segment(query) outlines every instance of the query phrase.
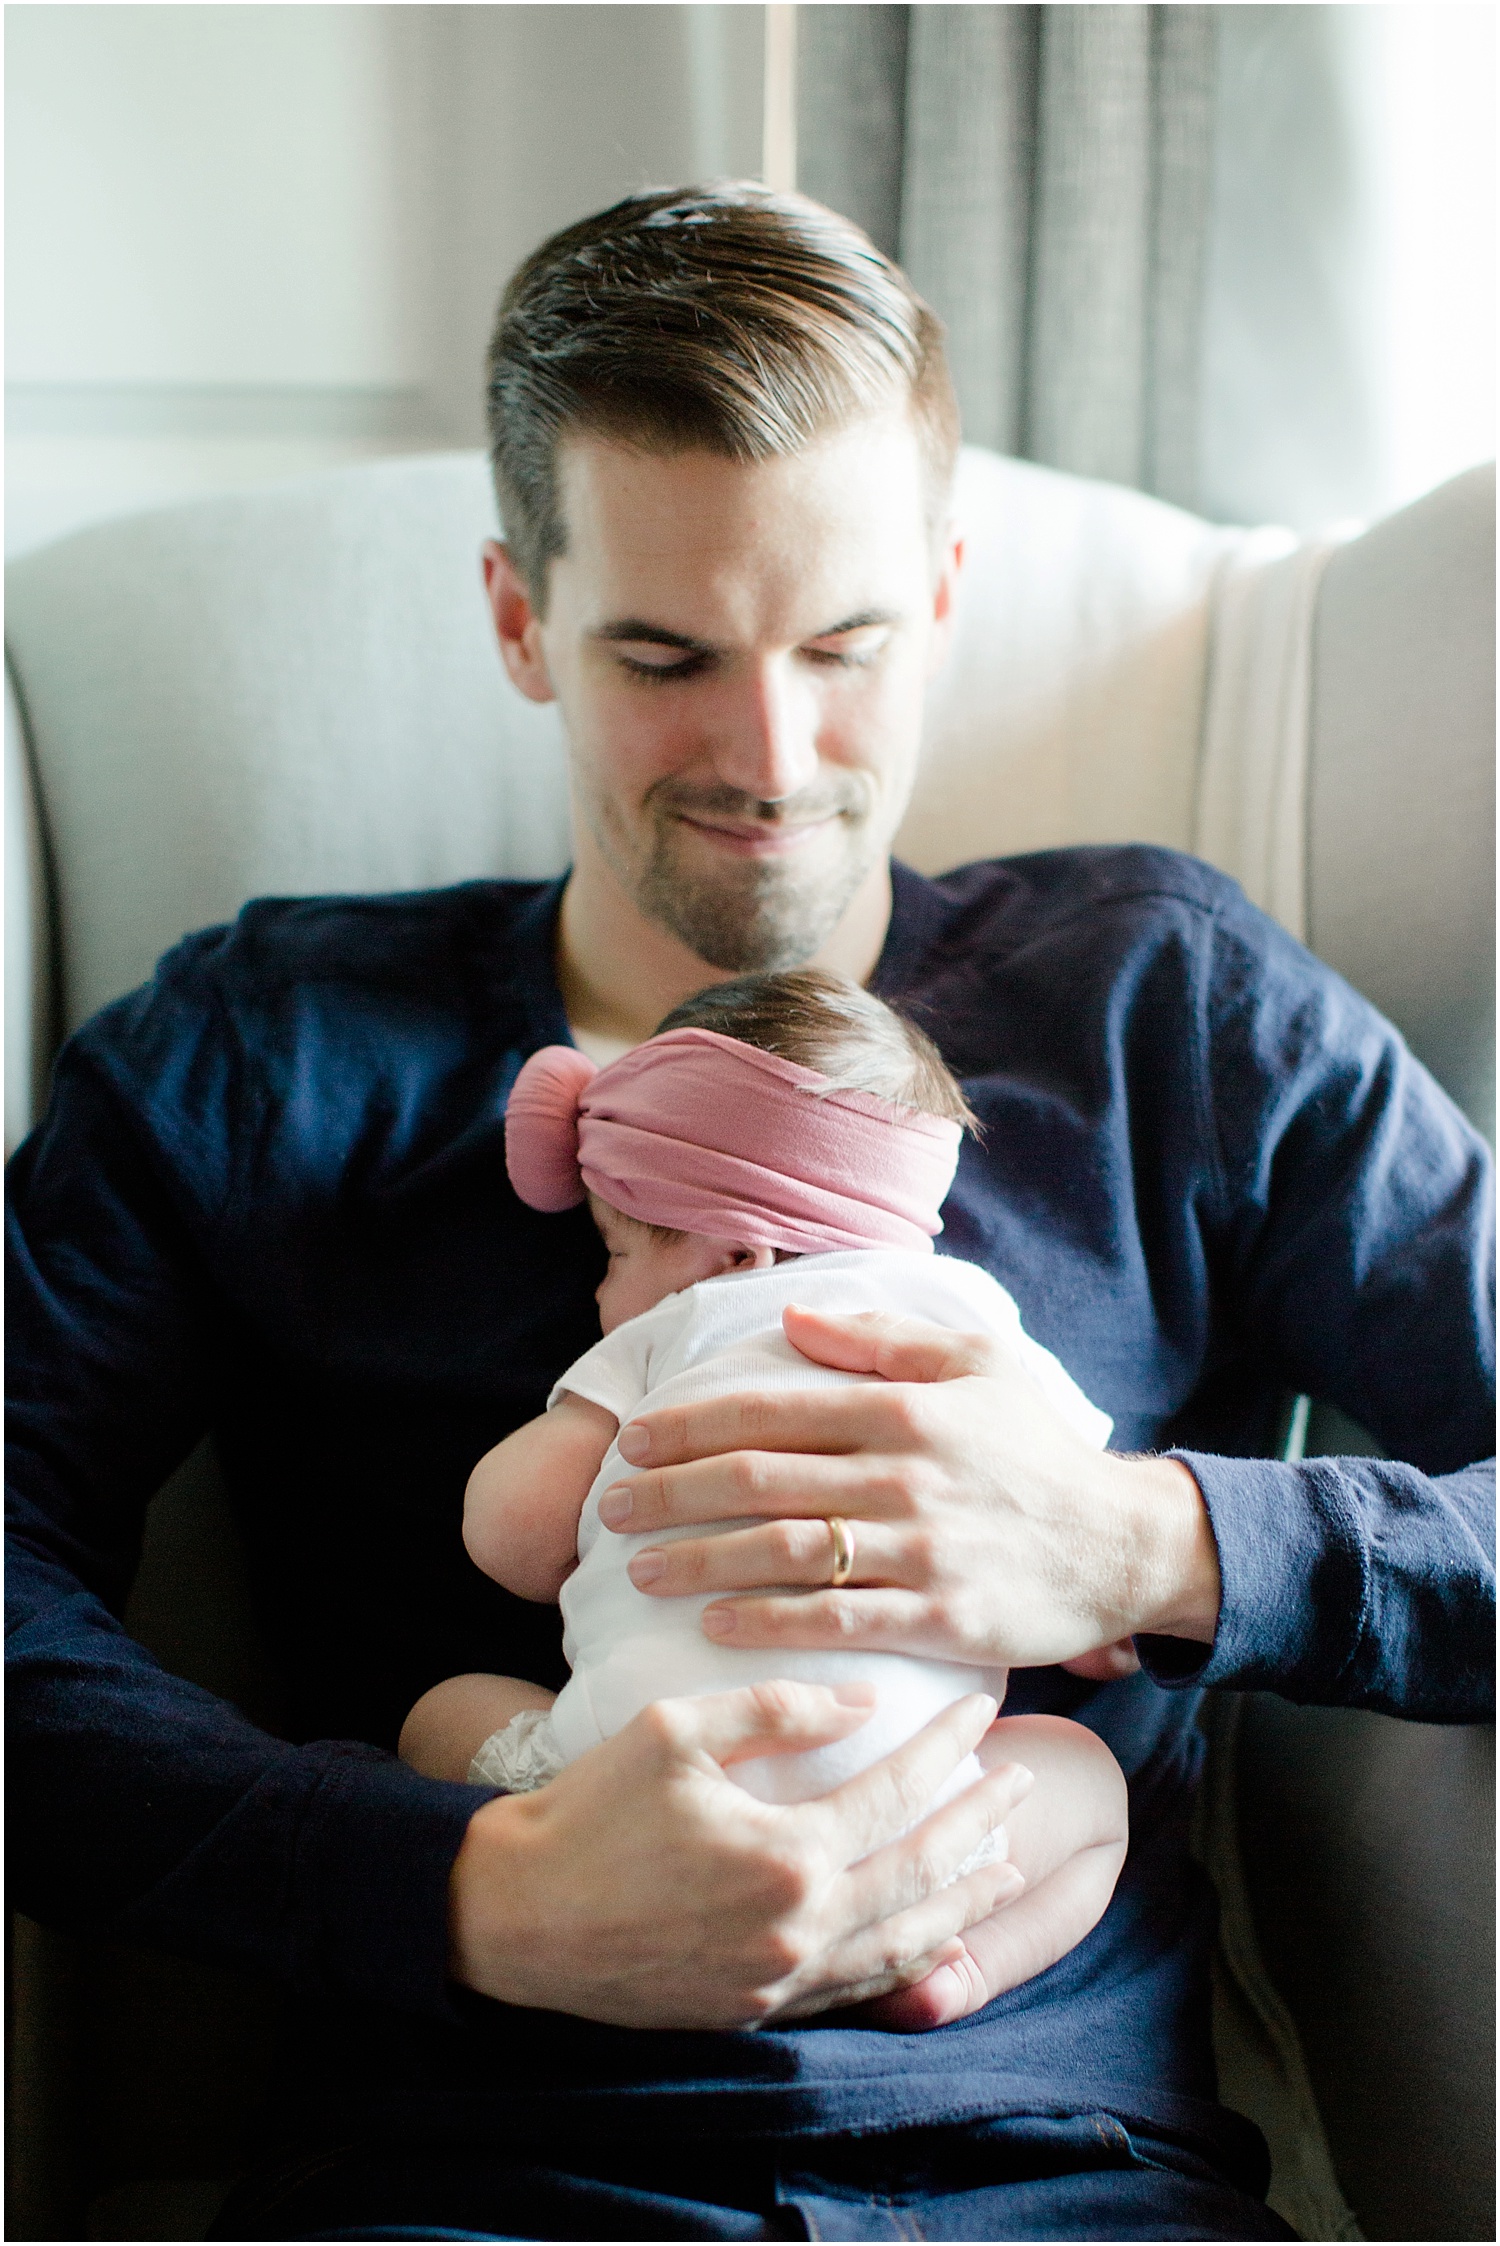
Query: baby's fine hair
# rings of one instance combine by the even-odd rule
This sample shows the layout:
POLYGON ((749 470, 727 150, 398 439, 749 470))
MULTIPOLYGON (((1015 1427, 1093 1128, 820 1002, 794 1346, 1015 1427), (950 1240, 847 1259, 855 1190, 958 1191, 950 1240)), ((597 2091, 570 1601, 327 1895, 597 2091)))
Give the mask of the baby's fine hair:
POLYGON ((854 982, 814 968, 746 975, 706 988, 677 1006, 658 1024, 656 1034, 689 1027, 710 1030, 825 1075, 831 1089, 864 1092, 901 1107, 977 1129, 976 1118, 932 1040, 910 1020, 854 982))

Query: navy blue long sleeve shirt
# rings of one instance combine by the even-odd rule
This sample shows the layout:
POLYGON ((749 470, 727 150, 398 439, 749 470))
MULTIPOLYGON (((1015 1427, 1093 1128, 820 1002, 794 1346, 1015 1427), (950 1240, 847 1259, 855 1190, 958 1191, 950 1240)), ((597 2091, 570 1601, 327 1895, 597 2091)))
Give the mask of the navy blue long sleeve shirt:
POLYGON ((262 902, 173 950, 148 986, 102 1012, 67 1045, 45 1117, 12 1163, 10 1211, 10 1700, 15 1901, 36 1916, 278 1975, 303 2006, 306 2080, 357 2082, 362 2112, 410 2113, 416 2085, 445 2115, 572 2125, 804 2131, 1103 2106, 1192 2134, 1214 2131, 1206 1965, 1212 1906, 1187 1853, 1198 1687, 1230 1684, 1456 1722, 1491 1710, 1493 1245, 1488 1152, 1384 1021, 1205 865, 1161 850, 1049 852, 925 880, 897 867, 894 915, 873 987, 910 1005, 962 1081, 984 1133, 965 1147, 938 1248, 984 1264, 1016 1297, 1027 1327, 1115 1420, 1117 1449, 1174 1449, 1200 1480, 1220 1550, 1224 1610, 1213 1648, 1144 1641, 1142 1676, 1097 1688, 1050 1669, 1015 1673, 1008 1707, 1074 1713, 1111 1743, 1132 1784, 1132 1851, 1110 1911, 1073 1954, 968 2020, 928 2036, 888 2036, 836 2018, 750 2034, 635 2033, 486 2003, 445 1983, 446 1881, 481 1790, 422 1779, 390 1754, 404 1711, 438 1677, 478 1668, 562 1681, 557 1614, 513 1598, 470 1565, 459 1540, 463 1486, 479 1454, 540 1409, 553 1377, 592 1340, 602 1253, 586 1213, 541 1217, 515 1200, 502 1163, 504 1102, 523 1058, 568 1034, 552 963, 560 884, 477 883, 427 895, 262 902), (119 1624, 151 1492, 212 1428, 292 1714, 285 1739, 157 1666, 119 1624), (1338 1403, 1401 1461, 1265 1459, 1288 1388, 1338 1403))

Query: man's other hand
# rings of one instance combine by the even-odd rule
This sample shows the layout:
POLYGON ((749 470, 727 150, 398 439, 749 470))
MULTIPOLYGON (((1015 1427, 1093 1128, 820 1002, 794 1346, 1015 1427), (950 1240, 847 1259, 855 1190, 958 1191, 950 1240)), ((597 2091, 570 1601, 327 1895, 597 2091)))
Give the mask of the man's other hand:
POLYGON ((858 1729, 874 1702, 869 1689, 776 1682, 698 1698, 661 1701, 534 1794, 493 1799, 472 1818, 450 1880, 450 1959, 456 1980, 506 2002, 635 2027, 721 2030, 820 2011, 907 1986, 962 1954, 960 1936, 1021 1890, 1021 1876, 1004 1860, 953 1877, 1031 1783, 1014 1764, 991 1773, 908 1832, 927 1801, 988 1732, 996 1703, 979 1693, 946 1710, 903 1748, 822 1799, 789 1805, 765 1804, 724 1775, 736 1760, 819 1747, 858 1729))
POLYGON ((1085 1674, 1124 1674, 1129 1652, 1092 1659, 1141 1631, 1212 1643, 1221 1596, 1217 1552, 1202 1495, 1188 1469, 1172 1459, 1122 1457, 1090 1448, 1052 1408, 1002 1343, 876 1312, 839 1317, 788 1308, 784 1329, 799 1350, 819 1363, 879 1377, 846 1390, 735 1396, 644 1414, 621 1431, 620 1450, 639 1471, 600 1502, 606 1526, 630 1532, 761 1516, 764 1524, 637 1553, 630 1575, 651 1596, 778 1591, 709 1605, 702 1627, 720 1642, 753 1648, 846 1646, 999 1667, 1086 1661, 1085 1674), (854 1566, 846 1586, 832 1590, 830 1516, 844 1517, 854 1534, 854 1566))

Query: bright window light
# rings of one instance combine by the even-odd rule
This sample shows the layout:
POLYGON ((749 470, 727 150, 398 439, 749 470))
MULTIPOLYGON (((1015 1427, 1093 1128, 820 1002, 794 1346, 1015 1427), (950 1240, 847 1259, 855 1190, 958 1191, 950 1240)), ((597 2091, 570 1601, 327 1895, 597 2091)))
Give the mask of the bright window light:
POLYGON ((1399 505, 1477 461, 1493 457, 1495 371, 1495 11, 1488 5, 1396 5, 1383 9, 1383 120, 1388 202, 1384 220, 1384 362, 1387 372, 1384 443, 1389 505, 1399 505))

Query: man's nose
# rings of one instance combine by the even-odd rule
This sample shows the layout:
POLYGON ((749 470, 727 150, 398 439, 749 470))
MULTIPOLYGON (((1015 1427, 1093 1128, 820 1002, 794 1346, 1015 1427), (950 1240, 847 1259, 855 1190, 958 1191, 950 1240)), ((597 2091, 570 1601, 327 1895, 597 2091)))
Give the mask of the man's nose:
POLYGON ((763 802, 794 796, 814 780, 818 769, 818 708, 811 682, 799 677, 788 657, 770 658, 747 669, 716 745, 714 763, 720 780, 763 802))

